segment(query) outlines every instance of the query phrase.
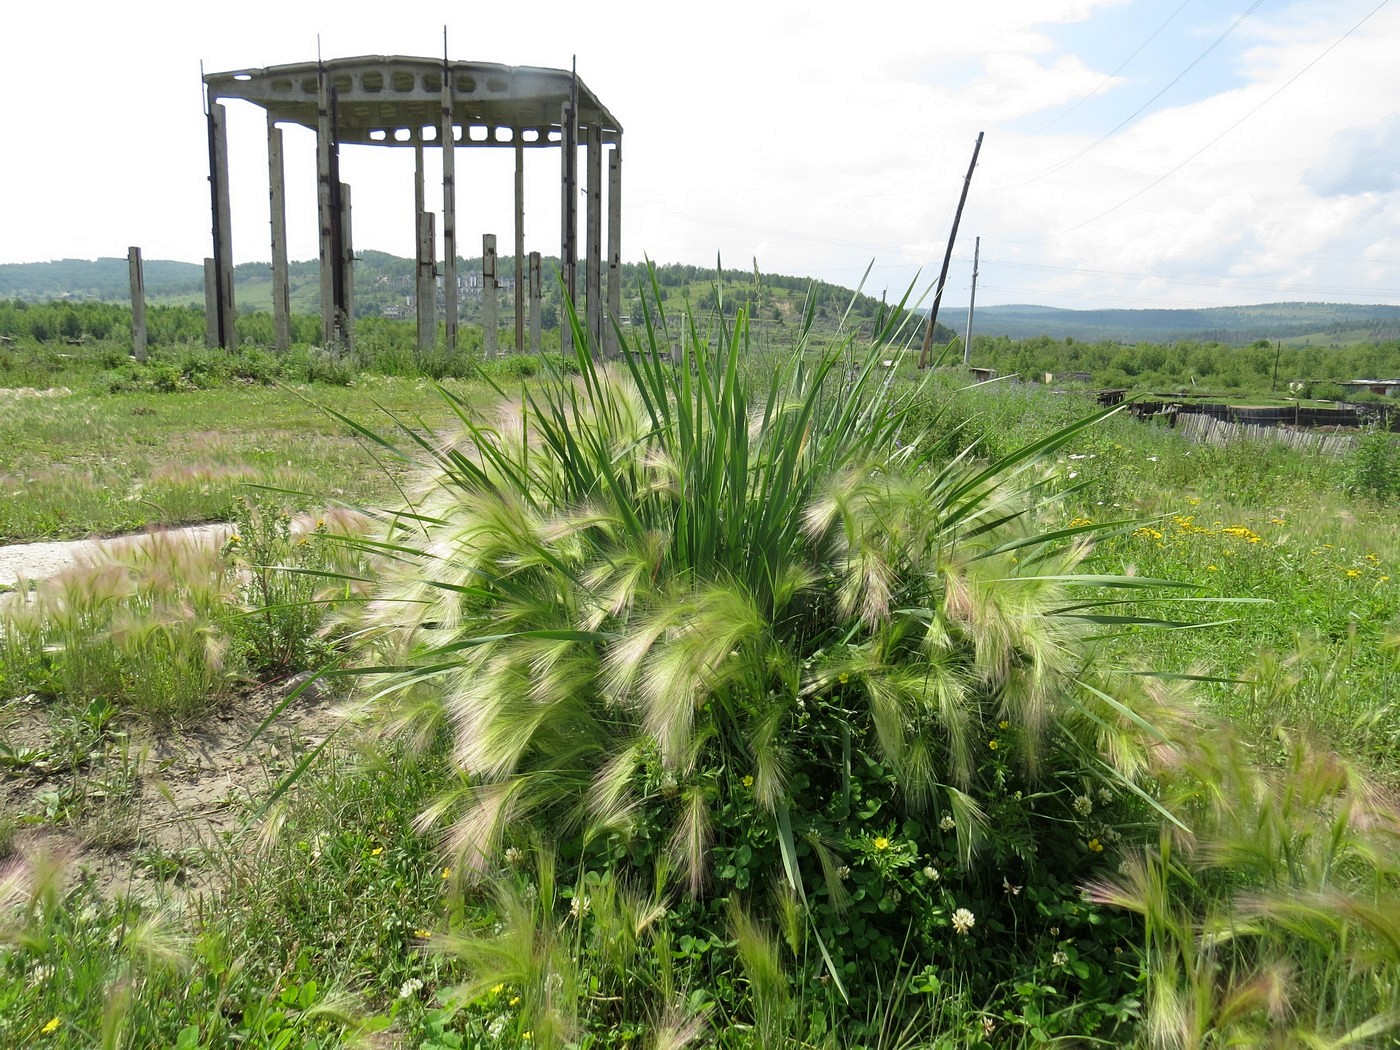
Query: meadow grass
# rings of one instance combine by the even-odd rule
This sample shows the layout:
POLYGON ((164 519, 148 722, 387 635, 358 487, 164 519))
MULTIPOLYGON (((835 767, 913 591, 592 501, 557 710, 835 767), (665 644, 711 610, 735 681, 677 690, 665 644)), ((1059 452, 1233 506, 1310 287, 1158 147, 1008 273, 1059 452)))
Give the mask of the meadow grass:
MULTIPOLYGON (((55 397, 14 399, 0 415, 0 543, 130 532, 144 527, 231 519, 237 498, 256 485, 299 494, 299 509, 337 504, 374 505, 394 499, 402 465, 379 459, 326 412, 327 408, 368 419, 385 410, 402 418, 442 426, 452 413, 433 383, 420 379, 369 378, 352 387, 241 387, 173 393, 69 394, 55 397)), ((486 387, 463 384, 455 390, 469 401, 486 397, 486 387)))
MULTIPOLYGON (((1124 609, 1161 620, 1229 620, 1224 626, 1145 632, 1128 623, 1103 626, 1101 646, 1134 669, 1199 673, 1203 711, 1180 698, 1188 683, 1152 678, 1141 709, 1163 732, 1158 796, 1196 832, 1141 836, 1142 812, 1079 787, 1071 794, 1087 859, 1105 842, 1116 863, 1083 866, 1098 912, 1029 879, 996 892, 1052 911, 1027 980, 992 999, 921 966, 908 968, 855 1027, 877 1046, 1030 1046, 1080 1025, 1086 1012, 1119 1008, 1143 1044, 1181 1047, 1310 1038, 1320 1045, 1386 1045, 1390 1022, 1373 1011, 1399 976, 1390 921, 1396 873, 1393 808, 1374 780, 1396 783, 1397 567, 1400 531, 1388 506, 1346 492, 1346 463, 1262 444, 1191 446, 1172 432, 1114 417, 1076 435, 1035 468, 1036 528, 1094 538, 1081 571, 1196 583, 1192 597, 1265 599, 1257 604, 1184 605, 1154 591, 1124 609), (1112 973, 1141 984, 1141 1002, 1093 997, 1112 973), (1111 844, 1130 810, 1139 832, 1133 847, 1111 844)), ((796 977, 813 960, 794 899, 776 889, 699 936, 671 928, 677 898, 593 872, 522 839, 488 895, 464 889, 458 867, 414 821, 448 791, 471 787, 438 726, 416 754, 394 743, 351 753, 332 748, 261 818, 261 826, 221 847, 221 888, 186 904, 107 899, 39 853, 13 859, 0 884, 0 1040, 59 1046, 340 1045, 385 1031, 411 1047, 560 1044, 581 1017, 620 1019, 632 991, 671 1007, 643 1024, 626 1017, 613 1033, 618 1044, 848 1045, 847 1036, 813 1020, 834 1015, 835 992, 796 977)), ((332 652, 318 632, 328 570, 362 579, 366 565, 319 560, 303 578, 276 570, 303 556, 283 514, 239 507, 244 481, 278 477, 351 502, 391 502, 398 486, 329 419, 283 389, 78 396, 46 424, 38 411, 10 432, 37 454, 39 430, 111 482, 146 487, 193 468, 182 420, 200 419, 211 474, 200 481, 239 523, 239 542, 210 551, 158 550, 146 561, 54 583, 33 608, 77 612, 0 655, 7 693, 40 672, 73 685, 68 703, 84 717, 83 698, 99 694, 161 714, 155 692, 171 673, 214 692, 206 631, 224 631, 220 660, 266 659, 269 672, 316 665, 332 652), (121 678, 130 663, 149 665, 146 683, 121 678), (169 606, 201 613, 172 629, 169 606), (101 449, 117 448, 110 476, 101 449), (154 420, 149 444, 134 432, 154 420)), ((900 430, 901 441, 927 427, 931 446, 950 456, 970 443, 989 461, 1085 413, 1086 403, 1004 383, 966 392, 957 380, 934 398, 939 411, 900 430)), ((852 887, 875 902, 930 894, 928 878, 903 848, 922 833, 876 820, 852 861, 852 887)), ((440 429, 454 411, 427 385, 386 381, 313 393, 349 417, 373 422, 376 400, 440 429)), ((996 952, 1003 937, 978 905, 976 926, 948 950, 996 952)), ((744 797, 738 768, 724 776, 736 800, 718 819, 758 827, 763 813, 744 797)), ((962 855, 953 842, 931 861, 941 890, 955 883, 962 855)), ((755 866, 732 845, 717 860, 731 882, 755 866)), ((993 737, 1012 749, 1015 730, 993 737)), ((89 521, 110 512, 96 500, 89 521)))

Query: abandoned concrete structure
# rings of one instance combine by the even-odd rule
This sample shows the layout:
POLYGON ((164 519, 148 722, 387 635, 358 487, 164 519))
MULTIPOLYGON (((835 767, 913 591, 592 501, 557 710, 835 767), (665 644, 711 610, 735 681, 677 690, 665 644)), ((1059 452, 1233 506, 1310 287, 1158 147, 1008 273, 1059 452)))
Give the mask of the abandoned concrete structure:
MULTIPOLYGON (((446 338, 449 351, 457 344, 457 149, 503 148, 515 151, 515 349, 525 348, 524 289, 530 289, 532 342, 538 343, 539 253, 531 253, 528 273, 524 245, 524 158, 526 149, 561 149, 561 257, 565 289, 577 304, 579 145, 584 145, 586 204, 586 284, 583 313, 592 340, 610 356, 618 350, 612 323, 620 308, 621 126, 575 73, 566 70, 404 57, 367 56, 206 74, 206 86, 214 256, 205 262, 209 344, 233 347, 235 340, 227 134, 222 99, 243 99, 265 109, 267 121, 274 311, 279 348, 290 342, 286 212, 280 123, 295 123, 316 132, 322 332, 325 343, 349 343, 353 328, 353 310, 350 188, 339 179, 339 150, 342 143, 414 149, 416 160, 417 323, 420 346, 430 346, 436 337, 436 216, 425 207, 424 149, 441 148, 446 338), (603 255, 603 172, 607 154, 607 255, 603 255)), ((483 237, 484 283, 495 289, 495 236, 483 237)), ((487 351, 494 350, 495 329, 488 316, 487 351)), ((561 330, 568 346, 568 325, 561 330)))

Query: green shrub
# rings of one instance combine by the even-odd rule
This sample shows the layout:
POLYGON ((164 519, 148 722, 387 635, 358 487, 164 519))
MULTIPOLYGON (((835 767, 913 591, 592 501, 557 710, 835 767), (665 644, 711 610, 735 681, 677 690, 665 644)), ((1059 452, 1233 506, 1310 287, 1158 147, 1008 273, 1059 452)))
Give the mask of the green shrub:
MULTIPOLYGON (((474 783, 451 790, 433 812, 453 816, 457 864, 474 878, 504 877, 502 941, 526 943, 530 930, 574 920, 583 939, 611 939, 618 928, 588 916, 601 886, 666 900, 667 921, 650 928, 648 952, 681 946, 671 985, 729 1016, 793 1026, 794 1036, 839 1030, 850 1038, 921 1017, 928 995, 945 993, 964 1005, 942 1020, 965 1035, 973 1024, 966 1003, 1047 1034, 1111 1033, 1133 1016, 1136 982, 1130 920, 1084 904, 1076 885, 1118 856, 1120 830, 1142 815, 1134 774, 1146 762, 1152 706, 1132 683, 1095 666, 1093 638, 1112 617, 1073 597, 1083 530, 1037 532, 1040 458, 1090 424, 1081 421, 990 466, 940 467, 914 450, 908 401, 883 382, 882 346, 858 356, 847 342, 808 363, 800 350, 753 390, 741 370, 746 322, 686 340, 675 367, 655 345, 625 356, 625 371, 597 366, 576 326, 577 384, 552 370, 490 424, 471 419, 460 442, 422 439, 424 492, 385 537, 402 561, 372 605, 382 660, 404 669, 378 685, 375 705, 388 728, 436 739, 439 726, 455 727, 455 758, 474 783), (554 861, 512 891, 519 857, 555 857, 563 880, 554 910, 512 912, 512 892, 554 899, 554 861), (891 988, 919 986, 904 1016, 883 1015, 891 988), (1055 978, 1055 995, 1084 996, 1093 1004, 1054 1011, 1040 988, 1055 978)), ((583 1002, 532 1021, 564 1040, 575 1025, 639 1024, 667 1009, 667 981, 631 984, 627 965, 586 979, 626 1005, 600 1013, 583 1002)), ((542 960, 529 979, 572 980, 542 960)))

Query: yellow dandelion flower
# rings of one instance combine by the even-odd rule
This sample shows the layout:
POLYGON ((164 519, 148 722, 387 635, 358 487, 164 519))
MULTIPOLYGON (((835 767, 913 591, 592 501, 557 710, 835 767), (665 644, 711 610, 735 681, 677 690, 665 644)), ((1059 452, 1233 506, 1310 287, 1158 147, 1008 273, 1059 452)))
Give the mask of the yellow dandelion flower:
POLYGON ((890 845, 889 840, 882 836, 877 836, 873 841, 872 846, 878 851, 884 851, 888 849, 890 845))
POLYGON ((1360 570, 1354 568, 1346 570, 1346 576, 1350 579, 1354 579, 1359 578, 1362 574, 1360 570))
POLYGON ((1218 566, 1214 565, 1215 564, 1211 564, 1206 567, 1208 571, 1218 571, 1218 566))
POLYGON ((1068 523, 1068 527, 1075 528, 1085 527, 1093 524, 1093 520, 1086 517, 1075 517, 1068 523))
POLYGON ((499 994, 503 991, 505 987, 504 983, 498 983, 492 987, 491 992, 494 995, 499 994))
POLYGON ((383 853, 383 847, 376 847, 370 851, 370 857, 376 857, 383 853))
POLYGON ((518 1006, 521 1001, 520 996, 512 996, 508 1002, 508 1007, 513 1007, 518 1006))
POLYGON ((55 1016, 43 1026, 41 1030, 42 1034, 50 1034, 56 1030, 60 1025, 61 1021, 59 1016, 55 1016))
POLYGON ((1379 578, 1379 582, 1384 583, 1388 582, 1390 578, 1388 575, 1383 575, 1379 578))

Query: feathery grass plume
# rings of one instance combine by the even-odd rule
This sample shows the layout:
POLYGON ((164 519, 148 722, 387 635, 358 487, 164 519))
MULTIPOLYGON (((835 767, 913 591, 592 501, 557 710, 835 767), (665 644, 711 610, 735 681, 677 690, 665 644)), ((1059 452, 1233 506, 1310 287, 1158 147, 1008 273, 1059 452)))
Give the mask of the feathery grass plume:
POLYGON ((383 533, 367 546, 387 556, 385 578, 357 628, 374 681, 367 707, 387 732, 428 740, 439 725, 453 733, 453 760, 470 785, 427 815, 454 821, 448 837, 470 875, 488 876, 499 850, 522 834, 545 838, 587 867, 647 874, 665 864, 703 911, 710 894, 724 896, 713 858, 746 844, 745 879, 784 879, 804 909, 818 959, 832 952, 808 905, 807 884, 827 884, 826 899, 842 901, 845 890, 830 883, 873 813, 904 823, 929 851, 943 839, 930 825, 947 818, 960 863, 992 893, 1002 880, 972 868, 995 799, 1010 795, 1028 832, 1016 845, 1025 864, 1064 864, 1067 881, 1080 862, 1060 860, 1065 822, 1027 803, 1039 782, 1067 775, 1112 781, 1148 765, 1143 753, 1160 738, 1142 716, 1114 700, 1096 663, 1096 635, 1122 620, 1095 596, 1102 589, 1166 585, 1161 581, 1079 575, 1085 529, 1044 531, 1036 525, 1045 459, 1104 412, 985 463, 967 456, 936 463, 904 429, 925 388, 896 386, 881 363, 896 329, 883 329, 867 352, 846 336, 818 351, 803 328, 795 348, 756 383, 743 311, 702 334, 693 317, 674 362, 663 339, 669 325, 654 295, 619 364, 603 365, 576 327, 577 377, 549 371, 484 420, 452 391, 442 391, 463 427, 455 440, 405 429, 406 448, 354 423, 361 434, 420 464, 411 506, 382 516, 383 533))
POLYGON ((1157 845, 1125 860, 1120 876, 1093 881, 1087 889, 1092 900, 1134 911, 1145 918, 1149 1032, 1157 1046, 1182 1047, 1245 1042, 1309 1045, 1356 1045, 1396 1030, 1400 1017, 1393 1009, 1393 989, 1400 978, 1400 903, 1400 806, 1349 762, 1298 737, 1280 733, 1281 761, 1272 767, 1258 764, 1247 744, 1224 723, 1199 723, 1192 731, 1178 735, 1159 770, 1165 800, 1190 826, 1190 835, 1164 831, 1157 845))

